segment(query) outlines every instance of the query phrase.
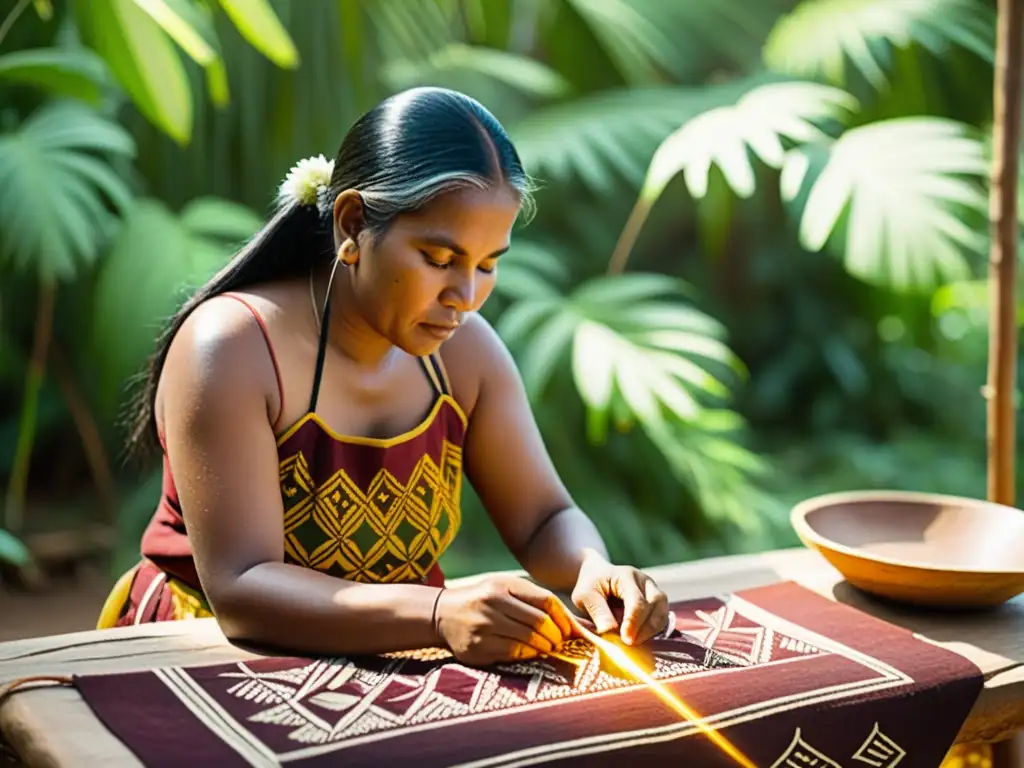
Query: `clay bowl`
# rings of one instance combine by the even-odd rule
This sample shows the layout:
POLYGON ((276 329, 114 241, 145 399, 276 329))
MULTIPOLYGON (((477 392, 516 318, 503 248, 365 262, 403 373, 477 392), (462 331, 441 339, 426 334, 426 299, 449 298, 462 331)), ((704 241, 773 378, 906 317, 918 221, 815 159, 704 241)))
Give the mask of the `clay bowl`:
POLYGON ((947 608, 965 608, 998 605, 1024 592, 1024 511, 982 500, 933 494, 886 491, 867 491, 832 494, 811 498, 793 507, 791 523, 804 544, 820 552, 852 585, 868 593, 904 603, 947 608))

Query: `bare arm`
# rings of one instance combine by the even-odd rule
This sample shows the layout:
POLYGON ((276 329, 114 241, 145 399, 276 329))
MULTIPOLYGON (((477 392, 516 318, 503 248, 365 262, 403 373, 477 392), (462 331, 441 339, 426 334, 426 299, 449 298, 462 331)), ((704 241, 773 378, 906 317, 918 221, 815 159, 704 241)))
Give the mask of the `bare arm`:
POLYGON ((284 562, 283 506, 281 501, 277 450, 269 404, 277 399, 274 374, 262 337, 250 314, 233 303, 215 301, 198 308, 173 341, 161 386, 161 411, 168 451, 202 587, 227 637, 301 652, 332 654, 377 653, 425 647, 438 643, 430 620, 437 589, 418 585, 381 585, 350 582, 284 562))
POLYGON ((581 566, 587 557, 608 558, 604 542, 590 519, 575 505, 552 464, 536 424, 515 363, 494 330, 480 316, 473 316, 445 348, 445 359, 457 389, 467 370, 474 373, 472 384, 462 384, 469 397, 471 414, 465 449, 466 474, 481 499, 506 545, 524 568, 536 580, 553 590, 568 591, 574 587, 581 566))

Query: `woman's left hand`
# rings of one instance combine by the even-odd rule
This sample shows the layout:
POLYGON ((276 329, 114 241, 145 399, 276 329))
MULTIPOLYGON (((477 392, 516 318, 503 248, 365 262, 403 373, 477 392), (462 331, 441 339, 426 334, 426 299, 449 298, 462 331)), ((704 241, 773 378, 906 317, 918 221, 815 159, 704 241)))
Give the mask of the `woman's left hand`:
POLYGON ((586 556, 580 569, 572 596, 573 603, 588 614, 594 623, 598 635, 618 629, 623 642, 632 645, 644 643, 665 629, 667 625, 669 610, 667 598, 650 577, 634 567, 613 565, 594 551, 586 556), (617 599, 623 604, 621 626, 609 602, 617 599))

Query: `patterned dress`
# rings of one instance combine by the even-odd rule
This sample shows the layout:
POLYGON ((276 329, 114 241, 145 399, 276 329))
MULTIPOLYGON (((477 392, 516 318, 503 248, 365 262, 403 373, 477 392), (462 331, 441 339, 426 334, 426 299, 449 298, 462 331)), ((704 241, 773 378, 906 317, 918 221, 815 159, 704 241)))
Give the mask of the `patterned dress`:
MULTIPOLYGON (((451 394, 447 375, 436 355, 419 359, 435 394, 431 410, 417 427, 393 438, 381 439, 338 435, 316 415, 316 407, 323 368, 330 304, 325 307, 312 393, 307 413, 277 438, 279 481, 284 510, 282 524, 286 562, 357 582, 444 584, 444 576, 437 562, 459 532, 463 442, 467 418, 451 394)), ((185 520, 165 450, 163 460, 163 482, 160 503, 141 540, 141 561, 117 582, 100 613, 99 628, 212 615, 197 576, 185 520)), ((259 313, 239 295, 225 294, 243 303, 252 312, 261 329, 280 381, 280 372, 267 329, 259 313)))

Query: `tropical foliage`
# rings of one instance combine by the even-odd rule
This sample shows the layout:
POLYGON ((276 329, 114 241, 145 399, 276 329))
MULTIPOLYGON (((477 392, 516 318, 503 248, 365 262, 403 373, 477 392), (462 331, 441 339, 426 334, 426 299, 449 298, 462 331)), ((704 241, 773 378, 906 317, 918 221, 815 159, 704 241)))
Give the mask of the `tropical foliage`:
MULTIPOLYGON (((842 487, 881 485, 982 494, 984 356, 987 145, 994 17, 990 0, 719 0, 713 3, 601 0, 19 0, 0 26, 0 79, 5 105, 0 152, 0 389, 17 408, 0 409, 0 477, 7 479, 6 527, 15 534, 106 514, 122 534, 119 564, 134 557, 138 532, 153 508, 154 474, 120 463, 119 406, 165 315, 257 227, 276 183, 297 158, 334 149, 354 117, 391 91, 427 82, 459 88, 484 101, 509 128, 530 172, 541 182, 538 217, 520 233, 486 313, 514 352, 552 456, 578 502, 592 514, 618 556, 641 564, 790 543, 784 510, 792 499, 842 487)), ((447 564, 454 573, 505 564, 498 538, 471 496, 464 536, 447 564)), ((0 558, 22 556, 0 537, 0 558)))

